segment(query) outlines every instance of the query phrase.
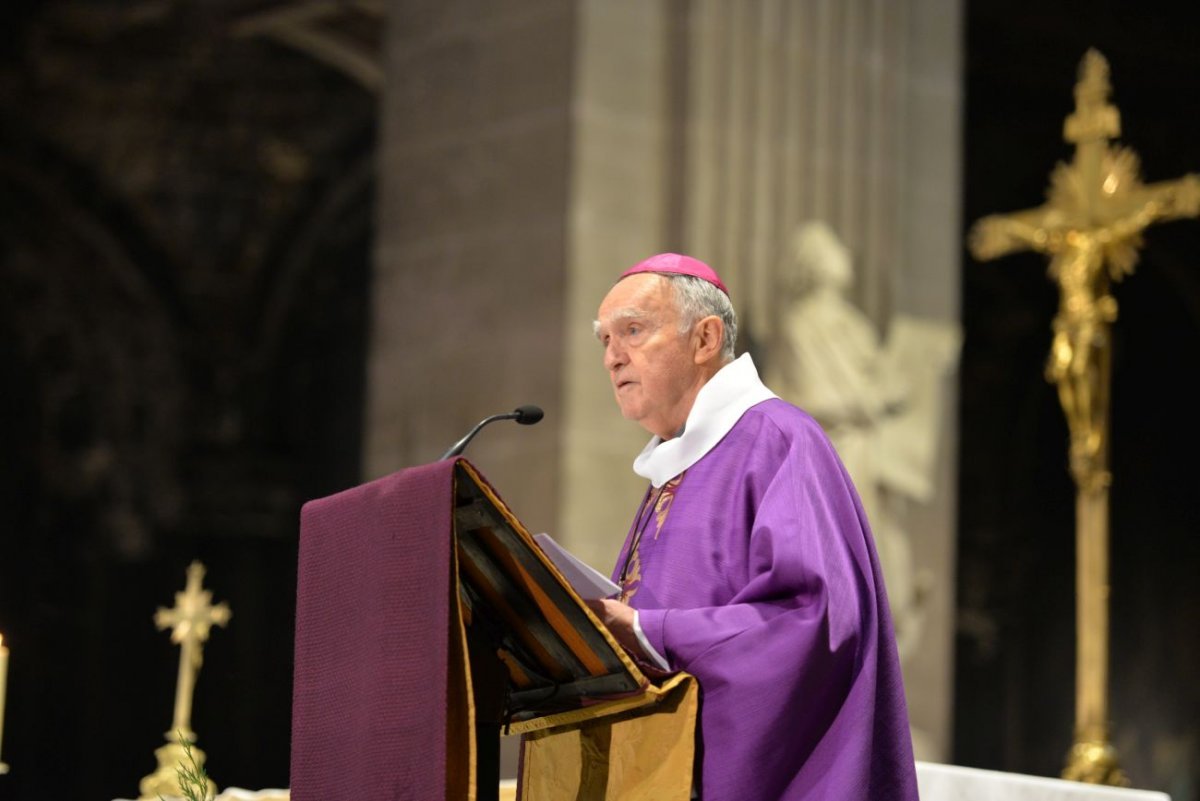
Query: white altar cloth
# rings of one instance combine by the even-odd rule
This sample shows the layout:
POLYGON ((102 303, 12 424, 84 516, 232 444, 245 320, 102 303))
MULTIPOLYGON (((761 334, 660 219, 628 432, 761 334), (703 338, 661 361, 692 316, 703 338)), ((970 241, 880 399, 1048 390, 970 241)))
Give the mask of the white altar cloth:
MULTIPOLYGON (((1166 793, 1099 786, 1046 778, 917 761, 916 766, 921 801, 1171 801, 1166 793)), ((220 793, 213 801, 288 801, 288 791, 280 789, 250 791, 238 788, 228 788, 220 793)), ((501 801, 515 798, 515 780, 501 781, 501 801)))
MULTIPOLYGON (((285 789, 268 789, 257 791, 246 790, 241 788, 231 787, 220 792, 212 801, 289 801, 289 791, 285 789)), ((113 801, 133 801, 130 799, 116 799, 113 801)))
POLYGON ((1171 801, 1167 793, 1107 787, 1047 778, 917 761, 917 776, 921 801, 1171 801))

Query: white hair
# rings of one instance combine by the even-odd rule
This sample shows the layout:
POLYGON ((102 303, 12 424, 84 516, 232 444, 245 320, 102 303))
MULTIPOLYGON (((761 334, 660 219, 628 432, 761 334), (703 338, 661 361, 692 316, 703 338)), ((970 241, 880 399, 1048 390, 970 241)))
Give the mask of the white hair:
POLYGON ((680 316, 680 333, 688 333, 697 321, 709 316, 716 316, 722 321, 724 331, 720 356, 723 364, 735 360, 735 346, 737 335, 737 323, 736 314, 729 297, 713 284, 703 279, 692 276, 668 273, 658 273, 671 282, 680 316))

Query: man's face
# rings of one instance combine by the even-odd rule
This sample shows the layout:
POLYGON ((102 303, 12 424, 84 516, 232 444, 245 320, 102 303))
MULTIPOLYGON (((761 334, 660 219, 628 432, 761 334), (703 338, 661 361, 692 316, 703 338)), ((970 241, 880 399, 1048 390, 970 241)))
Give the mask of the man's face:
POLYGON ((705 377, 703 369, 696 363, 691 334, 680 332, 680 317, 670 282, 665 277, 643 272, 618 281, 599 307, 596 334, 604 348, 604 364, 608 371, 618 405, 624 417, 636 421, 649 431, 667 439, 673 437, 683 425, 705 377))

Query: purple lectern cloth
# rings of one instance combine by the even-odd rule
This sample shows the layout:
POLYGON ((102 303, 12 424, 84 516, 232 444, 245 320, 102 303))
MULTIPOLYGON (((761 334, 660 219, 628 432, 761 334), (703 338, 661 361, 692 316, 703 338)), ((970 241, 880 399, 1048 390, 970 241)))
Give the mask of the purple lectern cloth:
POLYGON ((291 760, 291 796, 294 801, 357 801, 361 799, 443 799, 445 791, 448 627, 451 571, 452 460, 406 470, 305 505, 301 513, 291 760))
MULTIPOLYGON (((901 675, 881 571, 865 516, 852 484, 826 435, 809 415, 777 398, 754 405, 712 450, 666 486, 631 561, 624 590, 651 645, 676 669, 696 675, 701 687, 701 770, 697 785, 703 801, 799 801, 910 801, 917 798, 914 763, 901 675)), ((616 581, 634 535, 632 529, 613 576, 616 581)))

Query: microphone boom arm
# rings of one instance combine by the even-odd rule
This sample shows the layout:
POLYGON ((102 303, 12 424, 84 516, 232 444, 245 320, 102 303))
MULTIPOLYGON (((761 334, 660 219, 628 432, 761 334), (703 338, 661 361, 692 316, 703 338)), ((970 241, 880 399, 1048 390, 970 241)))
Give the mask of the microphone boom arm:
POLYGON ((491 423, 499 420, 510 419, 516 420, 520 425, 531 425, 540 421, 544 415, 541 408, 532 405, 520 406, 512 412, 493 415, 481 421, 441 456, 439 461, 451 458, 460 455, 472 439, 482 428, 491 423))
POLYGON ((493 422, 504 419, 515 419, 518 414, 514 412, 493 415, 481 421, 441 456, 439 461, 454 457, 461 454, 469 443, 480 430, 485 426, 493 422))

